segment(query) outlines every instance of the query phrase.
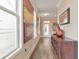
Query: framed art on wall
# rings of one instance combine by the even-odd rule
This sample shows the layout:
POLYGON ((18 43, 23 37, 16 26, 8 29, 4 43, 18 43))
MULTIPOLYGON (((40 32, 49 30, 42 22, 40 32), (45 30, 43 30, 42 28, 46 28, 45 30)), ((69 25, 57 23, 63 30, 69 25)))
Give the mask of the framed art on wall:
POLYGON ((59 21, 61 25, 68 24, 70 23, 70 8, 69 8, 63 12, 59 17, 59 21))

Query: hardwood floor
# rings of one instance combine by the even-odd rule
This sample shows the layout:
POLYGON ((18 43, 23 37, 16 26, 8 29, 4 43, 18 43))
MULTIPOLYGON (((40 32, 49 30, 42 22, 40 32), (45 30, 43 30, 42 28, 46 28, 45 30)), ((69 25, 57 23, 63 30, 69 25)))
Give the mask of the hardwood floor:
POLYGON ((57 59, 57 57, 53 48, 51 44, 51 39, 49 38, 41 38, 35 50, 31 56, 30 59, 57 59))

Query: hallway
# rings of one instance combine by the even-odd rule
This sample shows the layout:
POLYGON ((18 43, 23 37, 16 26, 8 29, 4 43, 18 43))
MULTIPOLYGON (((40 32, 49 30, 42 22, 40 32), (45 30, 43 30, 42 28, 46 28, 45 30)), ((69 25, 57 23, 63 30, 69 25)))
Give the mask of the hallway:
POLYGON ((78 28, 78 0, 0 0, 0 59, 78 59, 78 28))
POLYGON ((51 39, 47 37, 48 38, 40 38, 40 40, 35 50, 30 58, 31 59, 57 59, 55 52, 52 46, 51 45, 51 39))

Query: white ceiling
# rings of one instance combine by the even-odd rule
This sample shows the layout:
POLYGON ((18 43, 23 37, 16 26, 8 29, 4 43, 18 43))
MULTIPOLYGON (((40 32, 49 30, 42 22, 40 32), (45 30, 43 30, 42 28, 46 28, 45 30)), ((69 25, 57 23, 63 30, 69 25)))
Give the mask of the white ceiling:
POLYGON ((30 0, 32 4, 37 10, 37 12, 38 12, 40 16, 45 17, 50 17, 48 18, 52 17, 55 17, 57 12, 57 7, 60 1, 61 0, 30 0), (43 15, 46 14, 49 13, 48 15, 43 15))

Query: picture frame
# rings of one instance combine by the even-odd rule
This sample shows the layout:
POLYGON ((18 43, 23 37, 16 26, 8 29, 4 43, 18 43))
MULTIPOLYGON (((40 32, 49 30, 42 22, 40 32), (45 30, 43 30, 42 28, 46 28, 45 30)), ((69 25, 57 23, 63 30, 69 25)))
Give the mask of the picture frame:
POLYGON ((63 12, 59 17, 59 21, 60 25, 69 24, 70 22, 70 8, 69 8, 63 12))

